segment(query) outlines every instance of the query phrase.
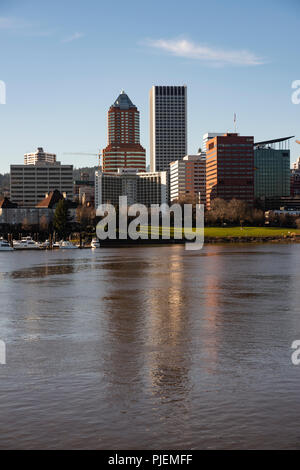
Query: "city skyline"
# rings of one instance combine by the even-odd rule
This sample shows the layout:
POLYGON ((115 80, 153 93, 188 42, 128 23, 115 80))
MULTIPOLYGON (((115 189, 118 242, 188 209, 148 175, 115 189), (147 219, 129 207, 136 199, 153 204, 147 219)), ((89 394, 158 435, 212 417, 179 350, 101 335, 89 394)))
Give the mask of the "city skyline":
MULTIPOLYGON (((49 151, 54 152, 63 163, 78 166, 92 166, 97 164, 96 157, 63 157, 64 152, 96 152, 106 146, 106 122, 107 110, 116 94, 124 88, 141 112, 141 141, 147 152, 147 165, 150 161, 149 132, 149 90, 154 85, 188 85, 188 154, 195 154, 202 143, 202 136, 207 132, 234 131, 234 112, 237 116, 237 131, 242 135, 254 135, 256 142, 294 134, 299 138, 298 126, 300 106, 292 104, 292 82, 300 78, 297 67, 297 32, 299 28, 299 2, 266 1, 263 6, 257 1, 241 8, 237 1, 231 0, 224 5, 218 0, 209 3, 190 1, 185 8, 176 9, 176 3, 167 1, 162 4, 154 2, 141 8, 135 0, 123 10, 121 3, 100 5, 94 1, 61 4, 55 0, 51 5, 42 5, 37 0, 1 2, 0 11, 0 37, 3 44, 1 79, 6 85, 6 104, 0 106, 0 121, 2 130, 0 172, 8 172, 10 162, 20 162, 24 154, 42 146, 49 151), (214 15, 214 29, 204 18, 214 15), (118 32, 111 35, 112 23, 118 32), (123 67, 127 74, 120 73, 123 67)), ((291 147, 291 166, 300 154, 294 141, 291 147)))

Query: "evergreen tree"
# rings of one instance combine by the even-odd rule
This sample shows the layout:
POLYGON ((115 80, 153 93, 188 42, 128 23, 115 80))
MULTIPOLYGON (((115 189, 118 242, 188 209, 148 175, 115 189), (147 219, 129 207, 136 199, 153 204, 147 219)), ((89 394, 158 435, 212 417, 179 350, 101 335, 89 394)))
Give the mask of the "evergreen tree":
POLYGON ((58 233, 60 237, 64 237, 68 231, 70 218, 69 220, 69 212, 66 201, 63 199, 58 202, 54 215, 53 224, 54 230, 58 233))

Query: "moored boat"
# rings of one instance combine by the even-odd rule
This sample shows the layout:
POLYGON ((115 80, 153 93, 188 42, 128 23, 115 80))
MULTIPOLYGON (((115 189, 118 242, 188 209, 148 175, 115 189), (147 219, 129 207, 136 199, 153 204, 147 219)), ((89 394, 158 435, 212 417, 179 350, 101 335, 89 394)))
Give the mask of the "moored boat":
POLYGON ((73 242, 68 241, 64 241, 60 242, 60 249, 77 249, 80 248, 72 243, 73 242))
POLYGON ((15 240, 13 241, 13 245, 15 250, 37 250, 41 248, 41 245, 33 240, 31 237, 24 237, 20 240, 15 240))
POLYGON ((7 252, 14 251, 12 247, 9 245, 8 241, 3 239, 4 238, 0 238, 0 251, 5 251, 7 252))
POLYGON ((100 240, 99 242, 98 238, 93 238, 91 244, 91 248, 94 249, 100 248, 100 240))

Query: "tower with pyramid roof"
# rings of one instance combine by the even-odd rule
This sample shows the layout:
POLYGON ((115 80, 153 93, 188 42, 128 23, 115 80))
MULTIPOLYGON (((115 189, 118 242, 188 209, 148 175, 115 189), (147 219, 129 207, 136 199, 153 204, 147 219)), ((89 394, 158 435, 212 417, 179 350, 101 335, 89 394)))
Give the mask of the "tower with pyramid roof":
POLYGON ((139 171, 146 171, 146 152, 140 143, 140 118, 138 109, 132 102, 126 93, 123 90, 108 111, 108 145, 103 151, 103 172, 117 172, 119 168, 128 168, 135 169, 139 171))

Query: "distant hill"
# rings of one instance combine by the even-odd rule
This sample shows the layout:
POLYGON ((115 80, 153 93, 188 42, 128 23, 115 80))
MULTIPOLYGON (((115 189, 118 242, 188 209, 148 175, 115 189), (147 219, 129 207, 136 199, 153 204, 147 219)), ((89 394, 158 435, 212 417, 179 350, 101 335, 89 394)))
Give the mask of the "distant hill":
POLYGON ((90 167, 74 168, 73 172, 74 176, 74 180, 80 180, 80 177, 81 173, 88 173, 90 181, 93 181, 95 178, 95 171, 99 170, 98 169, 98 166, 94 166, 96 167, 90 167))

